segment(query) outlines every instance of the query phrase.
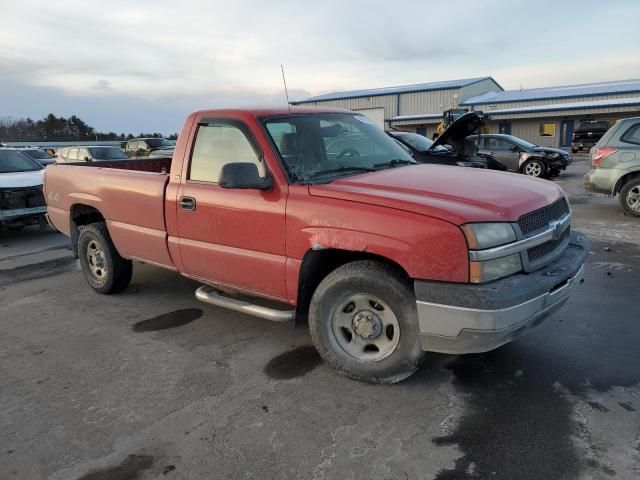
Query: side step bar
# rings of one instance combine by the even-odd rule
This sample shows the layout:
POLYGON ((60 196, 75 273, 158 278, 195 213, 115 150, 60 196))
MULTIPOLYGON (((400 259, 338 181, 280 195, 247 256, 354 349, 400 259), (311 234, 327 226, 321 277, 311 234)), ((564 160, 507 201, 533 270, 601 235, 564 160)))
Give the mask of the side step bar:
POLYGON ((293 320, 295 315, 295 310, 279 310, 257 305, 226 295, 210 286, 205 285, 197 289, 195 293, 196 298, 202 302, 259 317, 265 319, 278 322, 283 322, 293 320))

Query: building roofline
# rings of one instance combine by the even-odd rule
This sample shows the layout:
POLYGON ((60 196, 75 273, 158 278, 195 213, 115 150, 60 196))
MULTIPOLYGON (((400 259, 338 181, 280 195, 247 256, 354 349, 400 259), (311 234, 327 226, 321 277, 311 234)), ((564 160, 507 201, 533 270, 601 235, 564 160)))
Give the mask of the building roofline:
POLYGON ((462 88, 490 79, 502 90, 504 90, 501 85, 490 76, 477 77, 466 79, 452 80, 419 84, 401 85, 397 86, 357 90, 340 92, 332 92, 316 96, 301 100, 290 101, 290 104, 297 105, 305 103, 342 100, 348 99, 387 96, 412 93, 440 90, 450 90, 462 88), (457 84, 449 86, 442 86, 438 87, 438 84, 449 83, 458 82, 457 84), (332 98, 331 95, 339 95, 332 98), (400 90, 405 88, 408 90, 400 90))
POLYGON ((561 104, 544 105, 540 105, 524 107, 517 107, 500 110, 484 110, 483 112, 491 117, 493 115, 513 114, 524 113, 539 113, 560 111, 567 110, 579 110, 618 107, 640 106, 640 97, 637 98, 624 98, 596 101, 600 103, 593 102, 571 103, 565 105, 561 104))
MULTIPOLYGON (((621 91, 615 90, 599 92, 568 94, 563 95, 561 94, 536 97, 526 96, 518 98, 503 100, 493 100, 489 99, 485 100, 474 101, 474 98, 479 98, 486 94, 482 94, 475 97, 471 97, 460 103, 460 105, 478 105, 495 104, 554 99, 560 99, 586 97, 620 94, 625 94, 640 93, 640 89, 634 89, 621 91)), ((585 87, 605 87, 609 84, 624 82, 633 82, 635 81, 640 83, 640 79, 627 79, 617 81, 580 84, 558 85, 558 86, 534 88, 521 90, 523 92, 543 92, 547 90, 551 91, 555 89, 576 87, 574 88, 585 87)), ((503 90, 504 93, 515 92, 520 90, 503 90)), ((502 92, 496 92, 498 95, 502 92)))

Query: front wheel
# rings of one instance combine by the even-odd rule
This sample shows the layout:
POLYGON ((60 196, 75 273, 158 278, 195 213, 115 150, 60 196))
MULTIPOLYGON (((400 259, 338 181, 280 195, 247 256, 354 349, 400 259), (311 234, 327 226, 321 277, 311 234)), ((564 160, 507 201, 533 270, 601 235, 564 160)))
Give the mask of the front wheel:
POLYGON ((96 292, 104 294, 116 293, 123 290, 129 285, 132 275, 132 262, 120 256, 111 239, 105 223, 94 223, 83 228, 78 239, 78 253, 82 269, 87 282, 96 292))
POLYGON ((337 268, 322 281, 313 295, 309 310, 309 322, 311 337, 320 354, 329 365, 342 374, 355 379, 375 383, 397 383, 410 376, 418 367, 424 355, 420 342, 415 297, 408 282, 392 267, 373 261, 356 261, 337 268))
POLYGON ((637 217, 640 217, 640 177, 636 177, 625 184, 620 192, 620 201, 622 207, 627 214, 637 217))
POLYGON ((530 176, 537 178, 543 177, 546 171, 546 166, 541 160, 537 159, 531 159, 526 162, 522 167, 522 171, 525 175, 530 176))

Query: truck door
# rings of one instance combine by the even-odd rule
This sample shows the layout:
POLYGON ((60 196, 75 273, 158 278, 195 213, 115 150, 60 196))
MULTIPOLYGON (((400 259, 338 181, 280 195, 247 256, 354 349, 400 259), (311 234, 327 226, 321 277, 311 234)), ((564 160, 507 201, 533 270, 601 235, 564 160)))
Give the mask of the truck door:
POLYGON ((231 286, 281 299, 287 299, 285 277, 285 218, 286 192, 281 191, 277 184, 269 191, 249 189, 236 189, 222 188, 218 183, 219 175, 223 165, 235 162, 251 162, 256 164, 261 173, 268 174, 257 142, 244 124, 234 120, 217 120, 213 123, 199 124, 196 131, 186 173, 183 169, 183 179, 178 189, 177 220, 181 258, 185 274, 209 283, 231 286))

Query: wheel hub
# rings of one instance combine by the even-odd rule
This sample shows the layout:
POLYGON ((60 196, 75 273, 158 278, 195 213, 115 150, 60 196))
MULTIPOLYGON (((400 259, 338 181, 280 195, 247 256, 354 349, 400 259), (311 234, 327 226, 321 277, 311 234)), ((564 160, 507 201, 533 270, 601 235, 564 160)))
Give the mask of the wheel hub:
POLYGON ((363 339, 373 339, 379 337, 382 331, 382 322, 378 315, 371 311, 366 310, 358 312, 354 317, 353 322, 353 329, 355 333, 363 339))

